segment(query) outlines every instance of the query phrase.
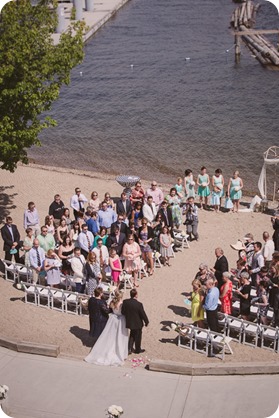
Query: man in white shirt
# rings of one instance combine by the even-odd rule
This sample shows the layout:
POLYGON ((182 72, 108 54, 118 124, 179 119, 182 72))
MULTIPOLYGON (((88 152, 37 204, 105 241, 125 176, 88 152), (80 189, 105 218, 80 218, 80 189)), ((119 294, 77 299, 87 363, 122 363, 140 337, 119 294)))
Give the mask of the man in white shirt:
POLYGON ((145 217, 148 221, 148 225, 151 225, 153 221, 154 221, 157 214, 157 210, 154 202, 152 196, 148 196, 147 198, 147 202, 143 205, 143 217, 145 217))
POLYGON ((263 255, 265 263, 265 266, 269 269, 272 262, 272 255, 275 251, 275 247, 274 242, 270 237, 269 233, 265 231, 263 234, 264 245, 263 246, 263 255))
POLYGON ((84 293, 85 287, 85 278, 84 271, 85 259, 83 255, 82 256, 81 251, 79 247, 74 248, 74 255, 71 259, 71 267, 74 273, 73 279, 76 285, 75 291, 79 293, 84 293))
POLYGON ((102 275, 102 276, 104 280, 106 276, 106 272, 108 268, 109 262, 109 256, 108 249, 104 244, 103 246, 103 242, 101 238, 100 237, 97 241, 97 246, 93 249, 93 253, 95 253, 97 262, 98 263, 100 264, 100 268, 102 275))
POLYGON ((35 237, 40 234, 39 217, 38 212, 35 206, 35 203, 33 202, 29 202, 28 205, 28 209, 24 211, 24 221, 23 225, 25 230, 28 228, 26 227, 31 227, 34 233, 35 237))
POLYGON ((88 200, 87 199, 81 192, 80 188, 78 187, 76 188, 75 189, 75 194, 71 197, 70 204, 71 208, 73 208, 74 212, 75 219, 77 220, 80 216, 80 212, 84 213, 85 210, 84 205, 88 200))
POLYGON ((89 252, 94 240, 94 235, 88 230, 88 226, 87 224, 83 224, 82 226, 82 230, 78 236, 78 243, 81 250, 81 254, 86 258, 87 258, 89 252))

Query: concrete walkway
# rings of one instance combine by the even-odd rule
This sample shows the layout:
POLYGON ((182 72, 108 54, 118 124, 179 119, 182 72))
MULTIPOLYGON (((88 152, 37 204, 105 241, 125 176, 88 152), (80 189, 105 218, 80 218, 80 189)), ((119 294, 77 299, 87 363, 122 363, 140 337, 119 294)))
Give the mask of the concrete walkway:
POLYGON ((6 384, 10 388, 7 399, 3 404, 4 411, 11 417, 18 418, 106 418, 106 408, 112 404, 116 404, 122 406, 124 410, 123 418, 218 418, 229 417, 240 418, 262 418, 271 416, 277 408, 279 401, 279 375, 262 376, 200 377, 194 377, 152 372, 141 368, 116 368, 93 366, 82 361, 59 358, 53 358, 19 353, 0 347, 0 384, 6 384))

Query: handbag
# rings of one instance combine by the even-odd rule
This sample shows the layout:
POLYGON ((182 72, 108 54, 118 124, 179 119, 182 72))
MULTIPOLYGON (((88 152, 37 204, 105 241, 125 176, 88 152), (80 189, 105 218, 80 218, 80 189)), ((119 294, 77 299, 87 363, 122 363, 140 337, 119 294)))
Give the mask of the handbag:
POLYGON ((233 204, 231 198, 227 197, 229 198, 226 198, 224 207, 226 208, 224 209, 231 209, 233 208, 233 204))

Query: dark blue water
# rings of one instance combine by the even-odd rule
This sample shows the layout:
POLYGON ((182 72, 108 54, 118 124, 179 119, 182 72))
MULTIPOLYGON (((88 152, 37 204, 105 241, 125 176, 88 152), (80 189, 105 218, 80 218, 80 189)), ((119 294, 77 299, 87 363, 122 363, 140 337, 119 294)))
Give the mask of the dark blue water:
MULTIPOLYGON (((263 68, 243 45, 240 65, 234 63, 234 38, 229 27, 230 17, 235 5, 228 0, 201 0, 191 1, 171 0, 132 0, 88 42, 85 48, 86 55, 83 64, 73 70, 71 86, 62 89, 60 98, 54 105, 51 114, 58 122, 58 127, 44 131, 41 137, 43 148, 32 149, 31 155, 38 163, 49 163, 67 167, 120 174, 134 174, 144 178, 155 178, 159 181, 173 181, 189 167, 197 174, 201 165, 206 165, 210 175, 218 167, 222 168, 226 178, 237 168, 247 188, 255 190, 263 161, 262 154, 269 146, 278 145, 278 108, 279 72, 263 68)), ((274 29, 279 26, 278 12, 270 2, 264 2, 258 14, 256 27, 274 29)))

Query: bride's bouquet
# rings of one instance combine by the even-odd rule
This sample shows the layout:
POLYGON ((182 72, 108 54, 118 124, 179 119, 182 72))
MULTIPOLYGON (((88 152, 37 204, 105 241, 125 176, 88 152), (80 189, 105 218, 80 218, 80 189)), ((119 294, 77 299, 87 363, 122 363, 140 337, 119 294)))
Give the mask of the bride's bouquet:
POLYGON ((109 418, 116 418, 121 416, 124 412, 122 407, 120 406, 115 405, 111 405, 108 409, 107 411, 108 413, 109 418))

